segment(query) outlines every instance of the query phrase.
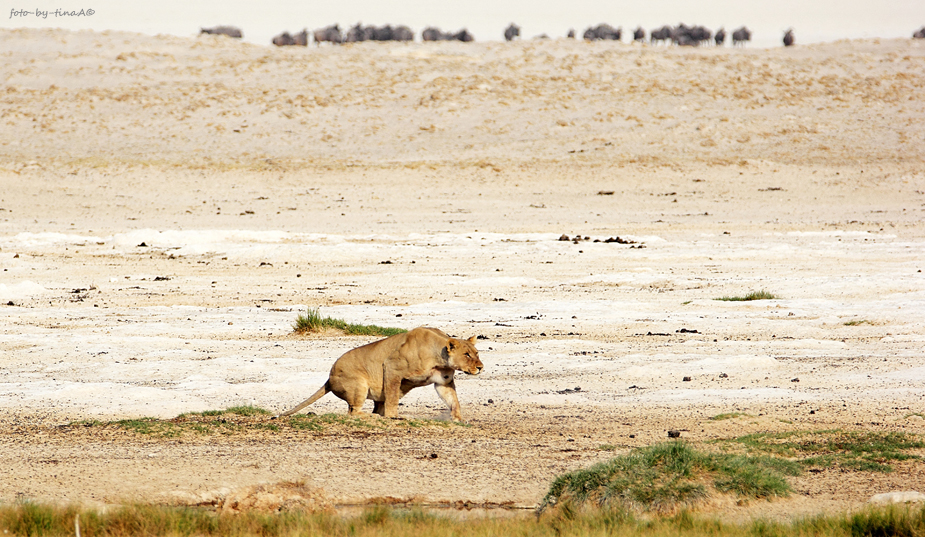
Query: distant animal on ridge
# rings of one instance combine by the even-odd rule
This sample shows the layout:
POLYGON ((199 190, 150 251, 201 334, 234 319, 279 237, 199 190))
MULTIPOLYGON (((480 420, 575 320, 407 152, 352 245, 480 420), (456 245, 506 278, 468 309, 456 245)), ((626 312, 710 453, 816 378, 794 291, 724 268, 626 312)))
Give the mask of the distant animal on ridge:
POLYGON ((733 45, 736 46, 741 44, 743 47, 745 43, 751 40, 751 33, 747 27, 743 26, 733 32, 732 37, 733 45))
POLYGON ((238 28, 230 26, 217 26, 210 28, 201 28, 200 34, 223 35, 233 38, 237 38, 239 39, 243 37, 243 32, 238 28))
POLYGON ((656 45, 660 42, 666 42, 671 39, 672 29, 666 25, 661 27, 650 32, 650 43, 656 44, 656 45))
POLYGON ((722 26, 720 29, 718 29, 714 37, 714 41, 716 46, 723 46, 725 42, 726 36, 726 32, 722 26))
POLYGON ((286 32, 284 32, 276 36, 272 39, 272 44, 279 46, 307 46, 308 42, 308 34, 307 29, 303 29, 303 31, 293 36, 286 32))
POLYGON ((925 39, 925 26, 923 26, 923 27, 913 33, 912 37, 914 38, 921 39, 925 39))
POLYGON ((783 43, 785 47, 793 46, 794 42, 794 37, 792 28, 787 30, 783 37, 783 43))
POLYGON ((590 27, 583 33, 583 39, 591 41, 596 40, 613 40, 620 41, 622 34, 622 30, 620 27, 614 28, 608 24, 602 23, 595 27, 590 27))
POLYGON ((393 27, 388 24, 382 27, 370 26, 363 26, 359 22, 355 26, 351 27, 346 34, 343 42, 350 43, 368 41, 398 41, 405 42, 414 40, 414 34, 407 26, 401 25, 393 27))
POLYGON ((338 24, 334 24, 314 31, 313 35, 316 45, 319 45, 323 42, 329 42, 333 44, 339 44, 343 42, 343 36, 338 24))
POLYGON ((504 37, 506 41, 511 41, 515 38, 520 36, 520 27, 512 23, 504 30, 504 37))
POLYGON ((711 40, 712 36, 712 32, 708 29, 702 26, 688 26, 682 23, 671 31, 671 38, 673 43, 680 46, 698 46, 703 42, 711 40))
POLYGON ((446 33, 435 27, 427 27, 422 33, 422 41, 444 41, 457 40, 463 42, 470 42, 474 41, 474 37, 465 28, 455 33, 446 33))
POLYGON ((644 42, 646 38, 646 34, 644 29, 640 27, 637 27, 634 31, 633 36, 633 40, 636 41, 642 41, 644 42))

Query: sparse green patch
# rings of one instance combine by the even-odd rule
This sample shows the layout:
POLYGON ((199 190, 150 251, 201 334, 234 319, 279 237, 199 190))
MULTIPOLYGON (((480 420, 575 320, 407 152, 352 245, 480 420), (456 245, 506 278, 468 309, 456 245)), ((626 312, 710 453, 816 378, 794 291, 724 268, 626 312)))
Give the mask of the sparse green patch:
POLYGON ((848 321, 843 323, 844 326, 856 326, 864 324, 874 324, 870 321, 865 319, 860 319, 862 320, 854 320, 848 321))
POLYGON ((351 324, 339 319, 322 316, 319 308, 309 308, 305 314, 300 314, 297 318, 293 328, 296 333, 309 333, 321 331, 325 329, 334 329, 342 331, 346 335, 380 336, 387 337, 407 332, 407 330, 399 328, 383 327, 372 325, 365 325, 351 324))
POLYGON ((603 444, 597 447, 597 449, 603 451, 615 451, 619 448, 616 446, 609 444, 603 444))
POLYGON ((170 422, 149 417, 135 419, 121 420, 114 422, 117 427, 139 434, 146 435, 152 435, 164 437, 174 437, 179 435, 179 431, 170 422))
POLYGON ((908 451, 925 448, 925 443, 918 436, 899 432, 861 432, 834 430, 813 431, 772 433, 758 433, 737 438, 728 442, 744 447, 747 453, 759 453, 794 459, 803 467, 827 468, 837 466, 862 471, 891 472, 892 468, 889 463, 907 460, 917 460, 922 458, 908 451))
POLYGON ((712 421, 719 421, 741 417, 755 417, 746 413, 736 412, 730 413, 724 413, 708 418, 712 421))
POLYGON ((778 299, 779 297, 765 290, 761 290, 759 291, 754 291, 744 296, 733 296, 735 297, 726 296, 714 299, 720 301, 743 301, 766 300, 778 299))
POLYGON ((219 416, 227 414, 242 416, 264 416, 272 414, 270 411, 259 407, 248 405, 242 405, 238 406, 230 407, 224 410, 212 410, 200 412, 193 412, 181 414, 178 418, 184 418, 194 416, 199 416, 210 417, 219 416))
POLYGON ((319 415, 311 413, 271 420, 271 412, 263 408, 251 406, 237 406, 222 410, 184 413, 172 419, 144 418, 114 421, 110 422, 90 421, 72 422, 71 426, 113 428, 141 435, 170 438, 186 435, 230 435, 260 432, 273 434, 288 431, 321 431, 335 427, 345 427, 349 429, 369 429, 387 430, 391 428, 412 428, 470 426, 467 424, 441 420, 417 419, 387 420, 374 415, 359 417, 332 413, 319 415))
POLYGON ((712 494, 712 490, 731 493, 744 498, 766 498, 789 495, 791 489, 784 476, 799 473, 799 466, 791 462, 765 456, 757 457, 699 452, 683 441, 674 441, 637 449, 623 456, 560 476, 554 480, 540 507, 540 511, 552 507, 579 510, 591 507, 611 510, 628 509, 657 512, 673 512, 699 504, 712 494))

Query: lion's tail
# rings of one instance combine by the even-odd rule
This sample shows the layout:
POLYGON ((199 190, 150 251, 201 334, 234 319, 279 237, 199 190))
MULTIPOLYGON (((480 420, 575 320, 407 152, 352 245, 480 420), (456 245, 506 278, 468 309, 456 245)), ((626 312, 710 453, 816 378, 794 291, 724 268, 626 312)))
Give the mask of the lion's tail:
POLYGON ((315 402, 326 394, 331 391, 329 383, 327 381, 323 386, 307 399, 293 408, 274 417, 275 418, 292 415, 315 402))

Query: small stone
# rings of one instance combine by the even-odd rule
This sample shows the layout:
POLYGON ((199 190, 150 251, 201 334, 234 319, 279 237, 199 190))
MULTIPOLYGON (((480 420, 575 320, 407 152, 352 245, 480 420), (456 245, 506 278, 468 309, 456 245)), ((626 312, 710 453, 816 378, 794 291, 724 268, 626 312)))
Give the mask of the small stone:
POLYGON ((689 382, 693 379, 689 376, 684 376, 682 380, 684 382, 689 382))
POLYGON ((671 438, 679 438, 681 435, 681 431, 677 430, 669 430, 668 433, 668 437, 671 438))

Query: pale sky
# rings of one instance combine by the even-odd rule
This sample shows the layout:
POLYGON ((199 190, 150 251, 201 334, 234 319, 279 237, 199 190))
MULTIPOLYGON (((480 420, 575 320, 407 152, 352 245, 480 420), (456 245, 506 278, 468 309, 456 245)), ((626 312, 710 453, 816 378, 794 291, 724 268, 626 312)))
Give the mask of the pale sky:
POLYGON ((528 38, 545 32, 551 37, 562 37, 571 27, 580 33, 587 27, 603 22, 629 30, 640 24, 647 31, 665 24, 701 24, 713 29, 724 26, 729 30, 746 24, 753 32, 753 44, 757 46, 778 46, 784 29, 794 27, 798 44, 861 37, 910 37, 913 31, 925 25, 925 0, 784 0, 764 1, 742 0, 651 0, 647 2, 615 0, 469 0, 462 2, 423 0, 343 0, 323 2, 300 0, 226 1, 214 0, 164 0, 153 2, 118 0, 5 0, 0 17, 0 28, 33 27, 57 27, 69 29, 122 30, 153 34, 162 33, 193 37, 201 26, 228 24, 243 28, 245 41, 266 45, 273 36, 285 30, 313 29, 337 22, 343 29, 361 20, 364 24, 405 24, 413 29, 418 40, 423 28, 430 25, 453 31, 466 27, 479 40, 500 40, 507 23, 515 22, 522 27, 522 36, 528 38), (93 10, 90 16, 55 16, 56 8, 75 12, 93 10), (35 15, 36 9, 49 11, 45 19, 35 15), (18 11, 32 12, 14 16, 18 11))

